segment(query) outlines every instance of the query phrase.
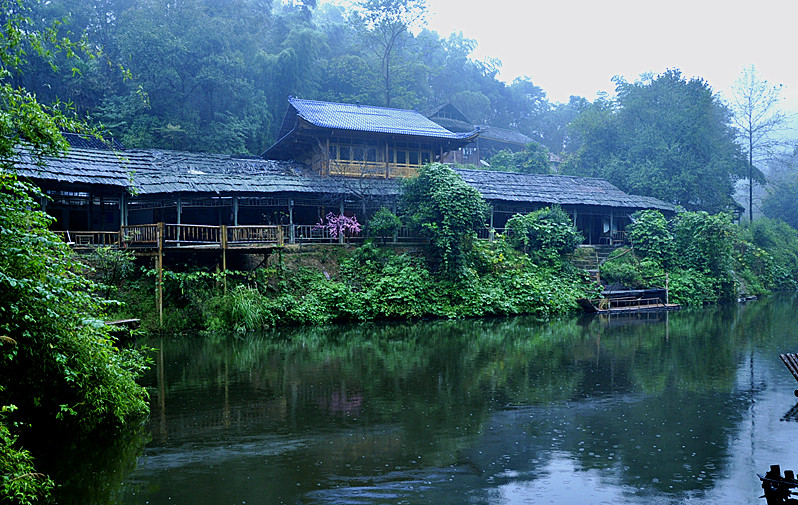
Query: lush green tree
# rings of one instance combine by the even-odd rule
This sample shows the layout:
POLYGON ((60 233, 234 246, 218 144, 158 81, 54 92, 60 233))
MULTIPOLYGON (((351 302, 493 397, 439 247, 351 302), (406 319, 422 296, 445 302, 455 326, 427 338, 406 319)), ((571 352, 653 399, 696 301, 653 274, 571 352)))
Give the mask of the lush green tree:
POLYGON ((367 224, 367 232, 370 237, 381 237, 383 241, 387 238, 398 232, 401 227, 401 219, 389 209, 385 207, 381 207, 369 220, 367 224))
POLYGON ((798 229, 798 171, 780 176, 771 181, 768 189, 768 193, 762 204, 762 210, 764 215, 772 219, 779 219, 784 221, 794 228, 798 229))
POLYGON ((632 224, 626 227, 636 255, 642 259, 650 258, 661 264, 666 264, 671 261, 673 252, 673 236, 667 220, 661 212, 656 210, 645 210, 634 215, 632 224))
MULTIPOLYGON (((37 188, 18 179, 12 171, 21 149, 36 157, 56 154, 66 147, 61 130, 81 130, 82 125, 64 114, 63 108, 43 106, 27 90, 11 85, 12 74, 22 69, 26 55, 34 53, 46 59, 58 51, 72 53, 80 47, 58 37, 57 29, 40 31, 33 28, 25 4, 11 0, 0 0, 3 22, 0 31, 0 365, 0 407, 6 426, 24 426, 42 439, 55 427, 76 432, 93 430, 101 425, 119 424, 147 412, 146 392, 134 382, 144 365, 143 357, 136 351, 118 349, 101 319, 105 302, 95 296, 96 287, 81 275, 83 266, 74 259, 68 246, 47 228, 52 219, 39 209, 39 204, 45 197, 37 188)), ((27 503, 47 492, 48 482, 29 470, 29 457, 16 446, 16 437, 4 427, 0 431, 0 463, 4 466, 0 502, 27 503)))
POLYGON ((413 229, 430 239, 431 259, 446 274, 453 277, 461 276, 469 266, 469 254, 473 251, 477 230, 485 226, 487 211, 487 205, 477 190, 468 185, 448 166, 438 163, 432 163, 423 167, 417 175, 404 183, 401 199, 401 212, 405 220, 413 229))
POLYGON ((543 208, 525 215, 517 214, 507 221, 511 244, 522 250, 537 262, 547 264, 554 264, 571 254, 584 239, 580 232, 574 227, 572 218, 559 206, 543 208))
POLYGON ((382 81, 383 105, 387 107, 395 106, 396 89, 402 70, 406 70, 408 60, 401 61, 397 56, 403 46, 413 37, 409 29, 423 25, 427 10, 425 0, 361 0, 357 4, 357 9, 353 14, 354 21, 359 24, 364 35, 368 46, 378 61, 382 81))
POLYGON ((550 153, 545 147, 535 142, 530 142, 521 151, 513 152, 506 150, 501 151, 495 155, 489 160, 492 170, 515 172, 527 174, 547 174, 552 172, 550 161, 550 153))
POLYGON ((746 164, 736 140, 736 133, 730 125, 730 113, 706 82, 698 78, 686 79, 677 69, 668 71, 632 84, 617 79, 617 98, 613 101, 601 98, 578 117, 572 126, 581 146, 565 168, 572 174, 603 177, 627 192, 657 197, 690 209, 701 209, 713 212, 725 210, 732 204, 733 182, 744 177, 746 164))

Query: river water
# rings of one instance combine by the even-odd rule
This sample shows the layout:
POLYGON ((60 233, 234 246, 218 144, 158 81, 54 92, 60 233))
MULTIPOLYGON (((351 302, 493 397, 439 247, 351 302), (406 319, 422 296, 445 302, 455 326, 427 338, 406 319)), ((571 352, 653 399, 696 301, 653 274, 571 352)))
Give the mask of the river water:
POLYGON ((773 464, 798 471, 798 386, 777 355, 798 350, 797 296, 781 296, 748 304, 623 318, 592 317, 541 323, 527 318, 375 324, 292 331, 243 337, 179 337, 153 341, 156 365, 144 379, 151 393, 152 414, 144 431, 103 449, 103 456, 87 455, 92 468, 105 467, 103 482, 76 486, 77 494, 62 501, 135 504, 601 504, 764 504, 757 475, 773 464))

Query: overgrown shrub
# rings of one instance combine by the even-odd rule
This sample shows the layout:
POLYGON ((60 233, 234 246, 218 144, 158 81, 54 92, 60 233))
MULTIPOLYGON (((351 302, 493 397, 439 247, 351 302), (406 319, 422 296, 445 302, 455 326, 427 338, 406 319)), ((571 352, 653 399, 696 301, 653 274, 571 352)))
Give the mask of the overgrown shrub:
POLYGON ((530 256, 534 262, 546 264, 555 264, 571 253, 584 239, 580 232, 574 227, 570 216, 558 206, 544 208, 525 215, 517 214, 507 221, 507 228, 510 234, 510 239, 514 246, 522 250, 530 256))
POLYGON ((367 232, 369 237, 380 238, 385 242, 386 238, 391 237, 398 232, 402 224, 401 219, 385 207, 381 207, 369 220, 367 226, 367 232))
POLYGON ((664 264, 670 263, 674 250, 674 238, 669 228, 668 222, 662 213, 656 210, 645 210, 632 215, 632 222, 626 230, 635 250, 635 255, 640 258, 649 258, 664 264))
POLYGON ((410 227, 430 240, 430 256, 433 268, 439 269, 446 275, 453 278, 464 275, 470 265, 470 258, 476 239, 476 231, 484 226, 488 208, 478 191, 463 181, 461 177, 446 165, 439 163, 431 163, 423 167, 415 177, 406 180, 403 185, 403 192, 400 200, 403 217, 410 227))

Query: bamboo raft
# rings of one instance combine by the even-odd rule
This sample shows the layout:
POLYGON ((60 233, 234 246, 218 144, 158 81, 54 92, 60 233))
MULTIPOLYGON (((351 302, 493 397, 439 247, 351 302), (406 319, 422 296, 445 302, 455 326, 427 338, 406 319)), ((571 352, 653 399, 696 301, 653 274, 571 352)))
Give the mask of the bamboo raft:
MULTIPOLYGON (((798 354, 792 353, 787 353, 783 354, 778 355, 787 368, 796 380, 798 382, 798 354)), ((798 390, 794 390, 794 394, 798 397, 798 390)))

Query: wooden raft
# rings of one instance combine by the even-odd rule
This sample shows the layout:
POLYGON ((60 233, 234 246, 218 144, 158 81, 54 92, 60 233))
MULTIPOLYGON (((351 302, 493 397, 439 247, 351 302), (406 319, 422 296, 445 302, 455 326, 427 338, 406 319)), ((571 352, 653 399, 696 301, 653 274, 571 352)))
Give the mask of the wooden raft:
MULTIPOLYGON (((781 359, 794 378, 798 381, 798 354, 792 353, 779 354, 781 359)), ((795 395, 798 396, 798 390, 795 390, 795 395)))

